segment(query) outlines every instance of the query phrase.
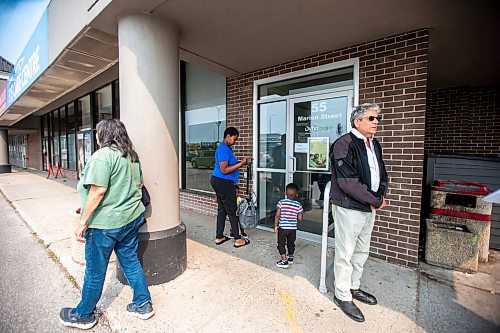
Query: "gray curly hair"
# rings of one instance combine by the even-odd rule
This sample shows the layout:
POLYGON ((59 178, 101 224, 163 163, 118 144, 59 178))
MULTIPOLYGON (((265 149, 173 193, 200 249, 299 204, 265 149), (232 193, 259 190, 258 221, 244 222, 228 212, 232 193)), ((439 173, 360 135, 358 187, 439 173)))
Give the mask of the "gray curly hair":
POLYGON ((356 106, 352 112, 350 118, 350 120, 352 128, 356 128, 354 122, 355 119, 362 119, 366 113, 367 111, 371 110, 376 111, 378 115, 381 111, 379 105, 374 103, 363 103, 363 104, 356 106))
POLYGON ((99 141, 99 145, 101 148, 108 147, 119 150, 122 154, 123 158, 129 156, 133 162, 139 162, 139 158, 128 135, 127 131, 124 124, 120 120, 116 119, 109 119, 107 120, 103 120, 98 123, 96 127, 97 135, 99 141))

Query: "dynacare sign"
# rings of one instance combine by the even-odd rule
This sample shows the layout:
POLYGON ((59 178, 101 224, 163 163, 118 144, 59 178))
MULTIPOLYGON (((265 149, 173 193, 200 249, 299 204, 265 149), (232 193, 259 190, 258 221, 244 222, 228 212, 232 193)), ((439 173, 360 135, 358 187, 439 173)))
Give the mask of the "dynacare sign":
POLYGON ((9 108, 43 72, 48 66, 48 15, 46 9, 36 28, 24 50, 14 67, 14 69, 7 81, 7 102, 6 107, 9 108))

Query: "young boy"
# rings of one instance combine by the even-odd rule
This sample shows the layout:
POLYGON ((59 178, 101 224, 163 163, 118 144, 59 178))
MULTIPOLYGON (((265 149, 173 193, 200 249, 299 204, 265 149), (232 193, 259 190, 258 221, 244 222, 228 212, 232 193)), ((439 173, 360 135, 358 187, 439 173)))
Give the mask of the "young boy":
POLYGON ((293 263, 294 257, 295 244, 297 225, 298 221, 301 221, 303 217, 303 206, 296 200, 298 195, 298 185, 291 183, 286 186, 286 190, 285 192, 286 198, 279 201, 277 205, 277 211, 275 217, 275 233, 277 233, 278 250, 281 256, 281 259, 275 265, 280 268, 287 268, 293 263), (286 254, 286 248, 288 251, 288 257, 286 254))
MULTIPOLYGON (((239 185, 235 184, 234 186, 236 191, 237 204, 237 208, 236 215, 238 216, 240 215, 240 211, 241 205, 244 199, 239 195, 240 193, 240 189, 239 185)), ((240 234, 243 238, 247 239, 249 238, 247 234, 245 233, 243 228, 242 228, 240 224, 240 234)), ((230 231, 230 238, 234 238, 233 233, 231 228, 230 231)))

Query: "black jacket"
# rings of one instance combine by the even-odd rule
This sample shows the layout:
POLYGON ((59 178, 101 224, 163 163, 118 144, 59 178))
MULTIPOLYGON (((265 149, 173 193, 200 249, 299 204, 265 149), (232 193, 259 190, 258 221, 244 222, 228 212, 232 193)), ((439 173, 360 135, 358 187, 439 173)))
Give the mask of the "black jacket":
POLYGON ((359 211, 367 212, 371 212, 371 206, 378 208, 382 205, 383 196, 385 196, 387 189, 387 174, 382 157, 382 150, 379 142, 375 139, 372 141, 379 166, 380 174, 380 184, 377 192, 371 191, 371 177, 367 154, 364 140, 360 139, 350 132, 342 136, 335 141, 330 148, 330 156, 332 168, 331 186, 330 193, 330 203, 342 207, 359 211))

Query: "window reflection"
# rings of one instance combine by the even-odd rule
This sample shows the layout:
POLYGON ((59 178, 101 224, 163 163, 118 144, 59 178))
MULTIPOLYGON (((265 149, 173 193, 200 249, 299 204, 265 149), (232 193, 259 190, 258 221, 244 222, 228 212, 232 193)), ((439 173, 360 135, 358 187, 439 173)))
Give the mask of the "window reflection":
POLYGON ((102 120, 113 119, 112 112, 112 92, 111 85, 109 85, 97 91, 96 90, 97 112, 97 116, 96 123, 102 120))
POLYGON ((79 110, 78 117, 77 130, 83 130, 90 129, 91 127, 91 112, 90 95, 88 95, 84 97, 77 100, 78 112, 79 110))
POLYGON ((318 73, 296 78, 271 83, 259 86, 259 98, 261 100, 283 96, 298 94, 321 90, 331 89, 353 85, 354 75, 353 76, 354 71, 353 67, 348 67, 325 72, 318 73))
POLYGON ((65 107, 62 107, 59 112, 59 119, 60 133, 61 163, 61 167, 67 169, 68 167, 68 151, 66 125, 66 112, 65 107))
POLYGON ((258 167, 262 168, 269 168, 284 169, 286 166, 286 101, 274 102, 276 103, 261 104, 259 107, 259 155, 258 167))
POLYGON ((185 158, 184 173, 186 189, 200 190, 213 192, 209 182, 215 161, 215 151, 219 142, 223 139, 223 133, 226 128, 226 78, 222 76, 186 62, 185 71, 185 79, 184 86, 186 99, 185 106, 185 146, 184 150, 185 158))
POLYGON ((68 154, 69 170, 76 170, 76 159, 75 136, 75 120, 74 103, 70 103, 67 107, 67 120, 68 143, 68 154))

